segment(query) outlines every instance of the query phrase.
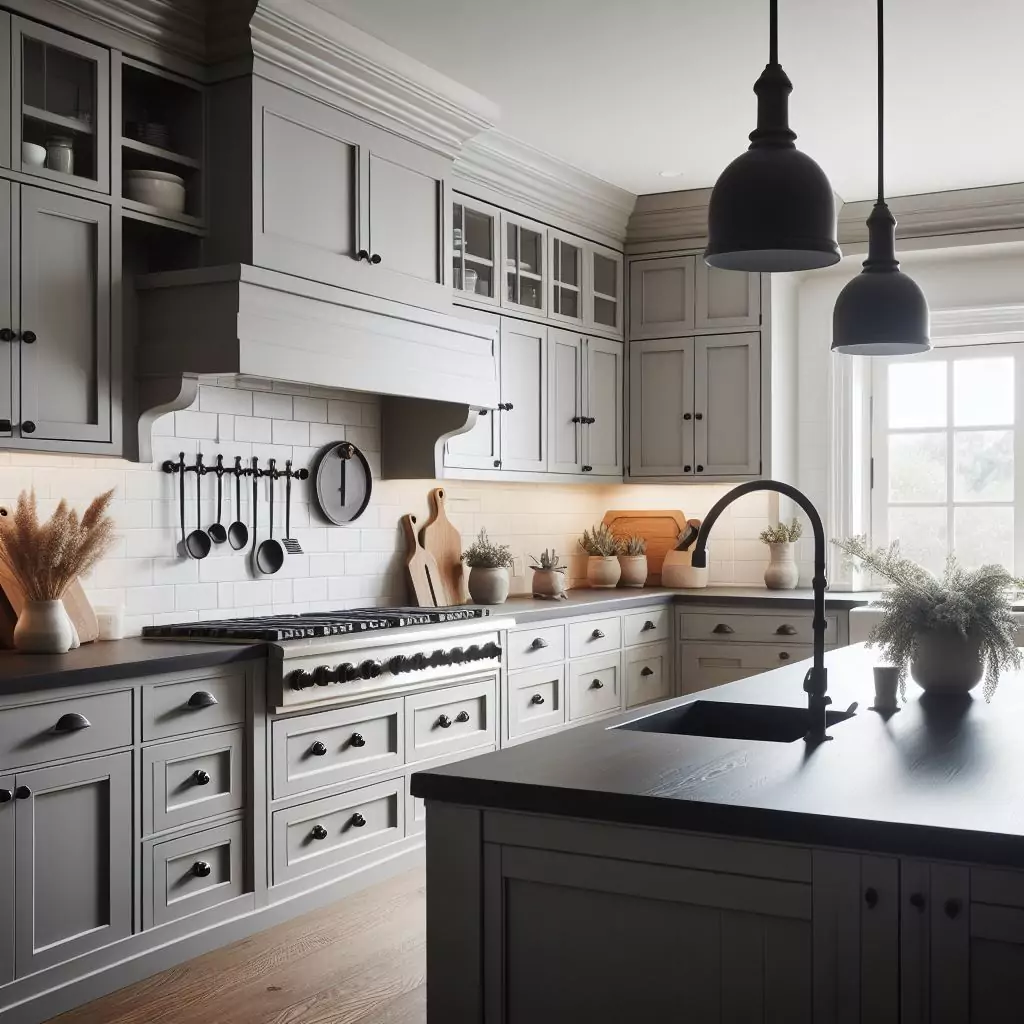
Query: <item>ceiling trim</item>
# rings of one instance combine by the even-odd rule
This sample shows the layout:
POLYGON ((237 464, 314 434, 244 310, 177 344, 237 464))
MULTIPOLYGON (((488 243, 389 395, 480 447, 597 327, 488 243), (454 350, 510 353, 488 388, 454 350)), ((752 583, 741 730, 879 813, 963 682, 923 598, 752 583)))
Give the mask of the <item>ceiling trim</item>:
POLYGON ((627 252, 653 252, 678 248, 703 248, 707 237, 707 212, 712 188, 698 189, 638 195, 628 226, 627 237, 627 252))
POLYGON ((625 240, 636 197, 626 190, 608 183, 569 164, 495 130, 490 130, 467 143, 455 160, 455 186, 470 193, 486 199, 497 193, 506 203, 510 201, 540 220, 571 224, 579 234, 590 237, 596 235, 620 245, 625 240))

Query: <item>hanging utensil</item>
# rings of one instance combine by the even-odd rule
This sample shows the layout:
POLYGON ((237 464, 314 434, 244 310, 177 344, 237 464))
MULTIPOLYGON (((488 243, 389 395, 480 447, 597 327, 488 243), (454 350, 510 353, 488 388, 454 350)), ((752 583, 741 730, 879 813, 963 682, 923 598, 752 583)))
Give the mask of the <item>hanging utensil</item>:
POLYGON ((191 557, 198 559, 204 559, 209 553, 212 546, 211 538, 201 527, 202 516, 201 499, 201 479, 205 472, 202 454, 197 454, 195 470, 197 483, 196 505, 197 509, 197 528, 189 534, 185 541, 186 549, 191 557))
POLYGON ((264 574, 274 574, 280 570, 284 561, 284 549, 280 543, 273 538, 274 510, 274 481, 279 474, 276 469, 276 459, 270 459, 268 463, 269 491, 269 531, 268 538, 261 543, 256 552, 256 564, 259 571, 264 574))
POLYGON ((235 478, 235 504, 236 520, 228 527, 228 538, 232 548, 237 551, 242 549, 247 545, 249 534, 248 528, 242 520, 241 491, 241 481, 243 474, 241 466, 241 457, 235 457, 235 467, 233 471, 235 478))
POLYGON ((285 514, 286 518, 285 531, 286 535, 282 542, 285 550, 291 555, 302 555, 303 551, 299 541, 291 537, 290 517, 292 482, 293 476, 301 480, 304 470, 298 470, 293 473, 291 460, 286 460, 286 493, 285 514))
POLYGON ((180 517, 181 535, 181 549, 184 556, 190 556, 186 539, 185 518, 185 475, 186 471, 184 455, 182 451, 177 467, 177 471, 179 475, 180 517))
POLYGON ((227 540, 227 532, 222 523, 222 479, 225 472, 223 464, 223 456, 219 454, 215 471, 217 478, 217 518, 215 523, 210 526, 207 532, 214 543, 221 544, 227 540))
POLYGON ((252 535, 251 555, 252 569, 254 575, 260 575, 257 559, 258 546, 257 542, 258 524, 258 482, 260 475, 257 457, 252 457, 251 462, 251 472, 253 479, 252 499, 251 508, 253 522, 251 535, 252 535))

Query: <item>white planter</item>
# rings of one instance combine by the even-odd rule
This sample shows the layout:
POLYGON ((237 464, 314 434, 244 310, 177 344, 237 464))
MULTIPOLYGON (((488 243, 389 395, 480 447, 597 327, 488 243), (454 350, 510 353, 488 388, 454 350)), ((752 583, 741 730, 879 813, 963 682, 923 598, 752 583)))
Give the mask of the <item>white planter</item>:
POLYGON ((618 583, 621 573, 618 557, 614 556, 588 556, 587 573, 587 579, 590 586, 594 588, 614 588, 618 583))
POLYGON ((75 644, 75 632, 61 600, 46 601, 28 601, 24 607, 13 632, 14 645, 17 650, 28 653, 61 654, 68 652, 75 644))
MULTIPOLYGON (((668 588, 701 589, 708 585, 709 571, 708 567, 696 568, 691 565, 692 551, 685 551, 671 550, 666 553, 661 572, 661 585, 668 588)), ((710 563, 710 552, 707 557, 710 563)))
POLYGON ((928 693, 962 696, 968 693, 982 678, 984 670, 984 660, 981 655, 979 638, 973 635, 964 636, 954 631, 931 631, 918 634, 916 654, 911 664, 911 676, 928 693))
POLYGON ((559 598, 564 594, 566 587, 566 579, 565 572, 552 569, 541 569, 533 569, 532 595, 536 597, 547 598, 559 598))
POLYGON ((510 585, 507 567, 490 568, 472 567, 469 572, 468 587, 471 599, 475 604, 495 605, 503 603, 508 597, 510 585))
POLYGON ((647 555, 619 555, 620 575, 619 587, 626 587, 641 588, 645 585, 648 573, 647 555))
POLYGON ((770 562, 765 572, 764 578, 766 587, 774 590, 795 589, 799 581, 799 570, 795 558, 795 542, 769 543, 770 557, 770 562))

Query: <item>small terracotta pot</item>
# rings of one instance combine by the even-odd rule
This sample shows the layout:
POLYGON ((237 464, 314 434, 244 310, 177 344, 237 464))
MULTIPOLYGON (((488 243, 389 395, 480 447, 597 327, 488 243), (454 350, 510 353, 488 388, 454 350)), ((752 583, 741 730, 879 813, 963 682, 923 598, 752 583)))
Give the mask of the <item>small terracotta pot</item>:
POLYGON ((506 567, 492 568, 472 567, 469 572, 468 587, 471 599, 475 604, 495 605, 504 603, 508 596, 510 587, 508 571, 506 567))
POLYGON ((799 570, 795 558, 795 542, 782 542, 769 544, 770 562, 764 574, 765 585, 769 589, 795 589, 799 581, 799 570))
POLYGON ((648 573, 647 555, 643 555, 619 555, 620 575, 619 587, 641 588, 645 585, 648 573))
POLYGON ((956 631, 948 632, 935 631, 919 634, 917 652, 911 664, 911 676, 928 693, 955 695, 965 695, 978 684, 984 673, 984 660, 981 655, 980 640, 972 636, 964 636, 956 631))
POLYGON ((588 556, 587 571, 587 579, 590 586, 594 588, 614 588, 618 583, 621 573, 619 561, 617 556, 592 556, 588 556))
POLYGON ((540 568, 533 570, 532 592, 534 596, 546 598, 559 597, 566 591, 566 575, 564 571, 540 568))
POLYGON ((66 653, 76 644, 76 634, 61 600, 44 601, 26 601, 13 632, 13 642, 17 650, 30 653, 61 654, 66 653))

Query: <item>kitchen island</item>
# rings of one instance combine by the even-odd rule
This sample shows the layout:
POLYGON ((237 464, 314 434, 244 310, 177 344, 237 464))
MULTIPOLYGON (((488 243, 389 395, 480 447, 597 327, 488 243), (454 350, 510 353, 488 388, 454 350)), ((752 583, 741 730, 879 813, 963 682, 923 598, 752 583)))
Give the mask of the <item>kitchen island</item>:
POLYGON ((805 708, 802 684, 808 663, 790 665, 752 678, 415 776, 412 793, 427 800, 429 1018, 431 1023, 662 1020, 799 1022, 990 1022, 1021 1019, 1013 996, 1024 968, 1024 839, 1020 730, 1024 703, 1020 677, 1005 677, 990 706, 978 694, 960 702, 928 700, 911 684, 908 703, 888 718, 871 711, 874 653, 858 646, 827 654, 829 692, 836 712, 858 703, 855 715, 830 727, 831 741, 818 745, 645 731, 652 722, 678 728, 688 714, 671 710, 696 701, 805 708))

